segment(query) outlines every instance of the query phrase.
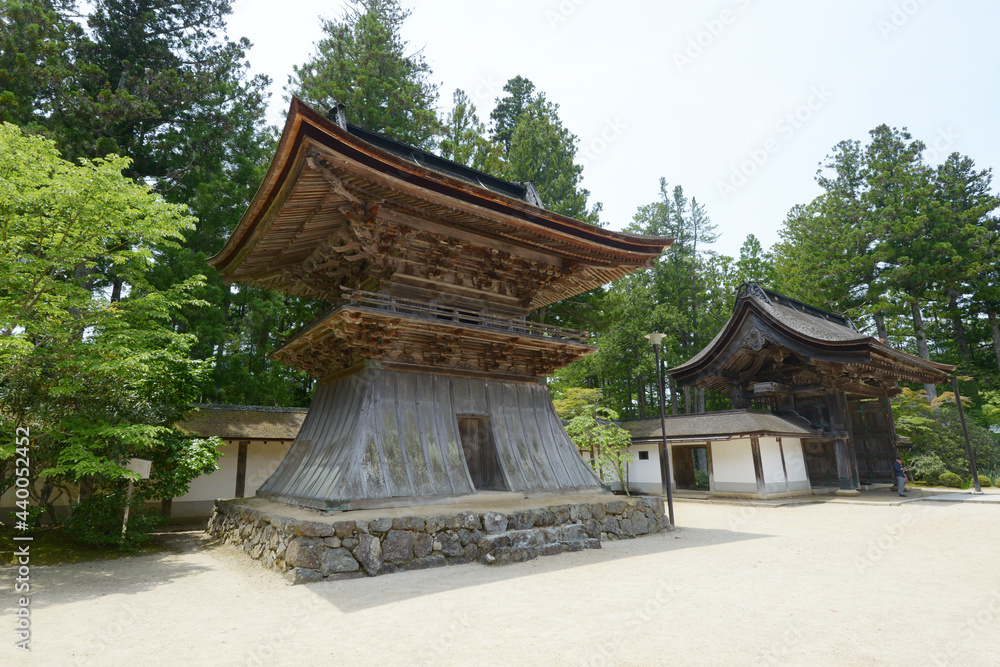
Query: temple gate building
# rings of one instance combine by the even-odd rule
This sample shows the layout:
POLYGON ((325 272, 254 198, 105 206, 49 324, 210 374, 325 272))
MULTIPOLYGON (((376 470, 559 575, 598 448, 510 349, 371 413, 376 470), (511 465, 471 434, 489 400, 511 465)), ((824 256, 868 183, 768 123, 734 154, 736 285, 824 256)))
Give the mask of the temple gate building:
MULTIPOLYGON (((691 435, 683 419, 706 422, 703 441, 710 448, 712 438, 745 442, 744 450, 730 452, 744 461, 742 482, 753 496, 781 491, 781 481, 789 492, 806 478, 812 490, 827 488, 848 491, 880 484, 893 484, 892 464, 899 446, 889 399, 900 391, 896 383, 945 384, 956 367, 929 361, 889 347, 884 341, 858 332, 849 318, 822 310, 750 283, 740 287, 731 318, 713 340, 692 359, 668 371, 680 387, 701 387, 728 393, 733 410, 765 411, 783 419, 781 424, 748 425, 748 417, 705 418, 699 415, 674 417, 669 436, 688 444, 701 438, 691 435), (783 450, 780 436, 793 436, 802 453, 783 450), (768 478, 768 466, 784 479, 768 478), (795 468, 798 479, 793 479, 790 466, 795 468)), ((633 430, 650 440, 649 428, 636 425, 633 430)))
POLYGON ((611 282, 655 261, 672 240, 612 232, 545 210, 531 184, 509 183, 347 124, 342 106, 323 117, 295 98, 275 156, 261 187, 222 251, 208 261, 226 280, 328 301, 332 308, 289 340, 272 356, 319 379, 311 408, 288 454, 256 495, 322 509, 345 509, 499 490, 528 492, 598 488, 599 481, 567 437, 541 379, 552 371, 592 352, 585 333, 527 320, 529 312, 611 282))

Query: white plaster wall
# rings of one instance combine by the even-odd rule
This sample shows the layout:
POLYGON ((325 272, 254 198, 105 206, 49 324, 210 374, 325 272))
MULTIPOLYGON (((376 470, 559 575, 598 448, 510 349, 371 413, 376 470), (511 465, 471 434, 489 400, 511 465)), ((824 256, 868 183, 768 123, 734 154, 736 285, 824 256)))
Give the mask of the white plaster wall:
POLYGON ((197 477, 191 483, 188 491, 185 495, 175 498, 174 502, 183 502, 212 500, 220 498, 230 498, 234 497, 238 451, 238 444, 225 444, 218 449, 222 455, 218 461, 220 469, 210 474, 197 477))
MULTIPOLYGON (((629 488, 630 492, 655 493, 660 493, 662 489, 660 474, 659 447, 654 442, 640 445, 633 444, 629 447, 633 460, 629 462, 627 467, 629 488), (640 461, 638 457, 639 451, 649 451, 649 459, 640 461)), ((604 474, 604 482, 609 485, 612 490, 621 490, 621 485, 618 481, 613 471, 609 470, 604 474)), ((590 457, 589 452, 581 452, 582 458, 589 463, 590 457)))
POLYGON ((727 441, 712 441, 711 446, 713 469, 713 480, 716 487, 722 490, 721 486, 727 483, 741 485, 751 484, 756 490, 756 480, 750 439, 739 439, 727 441))
POLYGON ((656 444, 648 443, 639 445, 632 445, 630 449, 633 456, 633 461, 629 463, 629 484, 652 484, 661 485, 659 448, 656 444), (648 452, 649 460, 638 460, 640 450, 648 452))
POLYGON ((783 438, 782 442, 789 485, 792 490, 807 490, 811 488, 805 463, 801 441, 799 438, 783 438))
MULTIPOLYGON (((192 481, 188 493, 183 496, 173 499, 175 503, 198 501, 213 501, 220 498, 233 498, 236 490, 236 475, 239 447, 237 442, 220 447, 220 452, 224 455, 219 460, 220 469, 208 475, 203 475, 192 481)), ((289 448, 291 444, 251 442, 248 447, 245 488, 245 496, 254 496, 257 489, 277 467, 289 448)))
MULTIPOLYGON (((250 443, 248 451, 245 486, 245 496, 254 496, 259 488, 275 470, 290 448, 291 443, 267 442, 265 443, 250 443)), ((234 489, 235 487, 235 474, 234 476, 234 489)))
POLYGON ((781 451, 777 439, 773 437, 762 437, 758 439, 761 456, 762 469, 766 492, 772 492, 787 491, 785 473, 783 469, 781 451))

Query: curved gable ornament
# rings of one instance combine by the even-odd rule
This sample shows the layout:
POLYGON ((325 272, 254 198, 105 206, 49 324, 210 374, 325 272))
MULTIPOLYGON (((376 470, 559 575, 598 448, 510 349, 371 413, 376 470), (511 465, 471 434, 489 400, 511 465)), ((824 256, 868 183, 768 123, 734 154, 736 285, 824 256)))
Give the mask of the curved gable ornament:
POLYGON ((762 331, 756 327, 754 327, 747 333, 742 342, 742 347, 750 349, 758 353, 768 342, 772 342, 768 336, 762 331))

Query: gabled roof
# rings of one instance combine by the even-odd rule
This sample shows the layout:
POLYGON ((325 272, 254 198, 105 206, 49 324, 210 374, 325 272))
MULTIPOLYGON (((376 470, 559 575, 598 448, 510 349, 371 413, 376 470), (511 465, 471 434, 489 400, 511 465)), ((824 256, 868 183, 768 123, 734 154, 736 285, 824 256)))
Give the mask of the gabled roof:
POLYGON ((713 340, 702 350, 688 361, 668 371, 681 386, 700 386, 721 390, 728 389, 734 376, 753 370, 750 361, 755 354, 768 345, 789 350, 806 364, 815 366, 817 362, 836 365, 845 375, 879 377, 887 381, 903 381, 944 384, 956 366, 929 361, 895 349, 876 338, 858 332, 851 321, 845 316, 823 310, 761 287, 755 283, 747 283, 740 288, 731 318, 713 340))
MULTIPOLYGON (((731 410, 693 414, 668 416, 665 421, 667 441, 699 441, 749 436, 815 437, 821 434, 809 426, 802 418, 785 417, 766 412, 747 410, 731 410)), ((663 436, 659 418, 620 421, 620 425, 631 433, 634 442, 661 440, 663 436)))
POLYGON ((295 439, 308 412, 308 408, 300 408, 206 404, 197 404, 176 427, 187 434, 205 437, 217 436, 225 440, 282 440, 291 441, 295 439))

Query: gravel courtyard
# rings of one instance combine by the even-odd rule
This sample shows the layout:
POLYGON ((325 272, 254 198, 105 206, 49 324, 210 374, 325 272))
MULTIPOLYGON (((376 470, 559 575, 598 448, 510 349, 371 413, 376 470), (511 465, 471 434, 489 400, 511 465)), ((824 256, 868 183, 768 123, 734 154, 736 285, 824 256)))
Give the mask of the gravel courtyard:
MULTIPOLYGON (((470 565, 402 573, 370 579, 291 586, 228 546, 211 545, 200 533, 179 533, 171 538, 173 549, 155 556, 32 569, 32 654, 14 651, 11 631, 0 651, 0 664, 91 665, 387 665, 550 664, 565 665, 754 664, 948 665, 1000 664, 1000 504, 920 501, 901 505, 840 503, 761 506, 677 501, 677 532, 605 544, 603 549, 565 554, 501 568, 470 565)), ((13 570, 2 569, 4 615, 12 625, 13 570)))

